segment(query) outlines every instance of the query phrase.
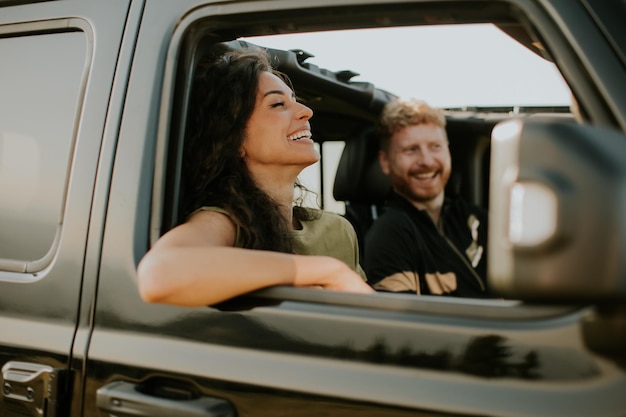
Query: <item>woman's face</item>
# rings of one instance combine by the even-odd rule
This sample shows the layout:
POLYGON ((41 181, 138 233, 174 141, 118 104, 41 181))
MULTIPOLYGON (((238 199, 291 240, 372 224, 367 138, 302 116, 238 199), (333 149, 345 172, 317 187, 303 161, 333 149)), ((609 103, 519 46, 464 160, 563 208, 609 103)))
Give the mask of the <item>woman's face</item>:
POLYGON ((315 148, 311 135, 309 120, 312 116, 312 110, 306 106, 296 101, 292 90, 277 76, 269 72, 262 72, 259 77, 258 88, 255 107, 245 129, 245 136, 241 151, 251 172, 256 172, 260 169, 293 167, 296 176, 304 168, 318 161, 319 155, 315 148))

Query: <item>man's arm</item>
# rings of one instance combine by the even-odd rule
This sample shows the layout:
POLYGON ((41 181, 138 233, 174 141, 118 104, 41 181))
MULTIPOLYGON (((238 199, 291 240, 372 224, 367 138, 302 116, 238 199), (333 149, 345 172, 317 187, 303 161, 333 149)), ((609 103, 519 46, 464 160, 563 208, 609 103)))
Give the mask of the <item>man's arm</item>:
POLYGON ((418 265, 419 267, 418 237, 411 222, 400 213, 388 212, 376 221, 367 234, 365 241, 365 247, 363 264, 368 277, 368 283, 378 290, 398 292, 409 292, 415 294, 420 294, 419 275, 418 265))

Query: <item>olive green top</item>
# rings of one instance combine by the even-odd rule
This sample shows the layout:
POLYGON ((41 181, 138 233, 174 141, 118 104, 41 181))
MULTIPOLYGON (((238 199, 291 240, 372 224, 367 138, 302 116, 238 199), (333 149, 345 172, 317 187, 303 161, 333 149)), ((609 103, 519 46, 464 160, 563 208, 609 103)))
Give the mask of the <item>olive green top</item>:
MULTIPOLYGON (((343 217, 335 213, 323 211, 319 211, 320 216, 310 220, 300 220, 303 229, 291 231, 294 241, 294 250, 297 255, 320 255, 333 257, 345 263, 362 276, 366 281, 366 275, 359 263, 359 254, 357 236, 350 222, 343 217)), ((197 210, 213 211, 222 213, 231 216, 227 211, 218 207, 205 206, 197 210)), ((235 247, 243 247, 239 226, 235 221, 236 229, 235 247)))

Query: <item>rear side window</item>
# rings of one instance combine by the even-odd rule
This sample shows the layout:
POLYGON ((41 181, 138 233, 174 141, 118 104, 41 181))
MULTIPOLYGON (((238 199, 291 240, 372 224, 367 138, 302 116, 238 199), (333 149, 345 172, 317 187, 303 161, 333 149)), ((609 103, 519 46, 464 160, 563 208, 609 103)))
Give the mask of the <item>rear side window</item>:
POLYGON ((0 35, 0 159, 0 269, 18 272, 31 272, 45 266, 52 257, 61 233, 68 178, 70 172, 86 58, 87 45, 85 33, 77 31, 68 33, 0 35))

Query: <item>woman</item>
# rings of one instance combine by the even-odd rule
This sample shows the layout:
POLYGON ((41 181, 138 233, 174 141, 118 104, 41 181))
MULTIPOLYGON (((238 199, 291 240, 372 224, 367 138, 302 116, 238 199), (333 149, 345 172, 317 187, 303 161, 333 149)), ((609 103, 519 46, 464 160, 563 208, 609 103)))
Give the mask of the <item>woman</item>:
POLYGON ((374 292, 361 277, 355 233, 347 221, 338 215, 293 206, 294 192, 298 174, 306 167, 318 161, 319 157, 311 137, 309 121, 313 111, 297 101, 285 78, 274 72, 266 56, 261 51, 245 52, 226 50, 222 47, 198 68, 191 104, 192 113, 188 123, 189 135, 185 158, 187 208, 185 221, 162 236, 140 262, 137 271, 139 292, 144 301, 190 306, 212 305, 244 293, 275 285, 290 285, 362 293, 374 292))

